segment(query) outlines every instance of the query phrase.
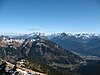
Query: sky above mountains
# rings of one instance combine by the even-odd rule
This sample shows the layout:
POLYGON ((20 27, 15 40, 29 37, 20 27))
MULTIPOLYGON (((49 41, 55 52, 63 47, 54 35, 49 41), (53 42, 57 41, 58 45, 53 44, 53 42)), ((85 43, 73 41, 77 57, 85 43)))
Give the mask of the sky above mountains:
POLYGON ((100 1, 98 0, 0 0, 0 33, 22 33, 39 32, 44 32, 49 33, 60 32, 77 33, 100 33, 100 1))

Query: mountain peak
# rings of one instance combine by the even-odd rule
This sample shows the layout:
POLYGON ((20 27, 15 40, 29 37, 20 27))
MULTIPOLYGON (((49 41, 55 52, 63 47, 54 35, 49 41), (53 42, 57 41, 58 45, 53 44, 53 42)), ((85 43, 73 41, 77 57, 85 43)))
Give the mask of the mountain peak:
POLYGON ((63 34, 62 32, 60 36, 63 37, 67 36, 67 34, 63 32, 63 34))

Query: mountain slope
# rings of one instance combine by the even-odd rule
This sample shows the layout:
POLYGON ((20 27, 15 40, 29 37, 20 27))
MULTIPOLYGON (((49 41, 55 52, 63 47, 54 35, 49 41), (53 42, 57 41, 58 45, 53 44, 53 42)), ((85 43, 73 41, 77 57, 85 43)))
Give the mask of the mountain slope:
POLYGON ((83 35, 79 34, 71 35, 72 34, 69 35, 65 33, 62 33, 62 34, 58 36, 51 39, 52 41, 58 44, 64 48, 69 50, 72 51, 73 51, 80 54, 85 55, 93 55, 97 56, 99 55, 95 52, 99 52, 100 54, 99 46, 100 48, 100 36, 98 35, 97 37, 96 35, 82 34, 83 35))
POLYGON ((23 41, 22 39, 8 38, 1 38, 0 41, 0 54, 1 58, 2 58, 8 61, 9 62, 16 64, 19 61, 25 60, 23 64, 24 65, 20 65, 23 67, 34 70, 45 73, 49 75, 75 75, 75 73, 70 69, 75 68, 76 68, 78 64, 82 63, 83 61, 83 59, 82 59, 78 56, 66 50, 57 44, 51 41, 38 36, 36 36, 28 38, 23 41))
POLYGON ((80 57, 64 49, 55 43, 54 43, 49 40, 44 39, 39 37, 38 35, 34 40, 34 41, 31 39, 27 39, 26 42, 24 42, 22 50, 23 55, 29 59, 31 60, 35 58, 36 59, 40 62, 41 62, 56 70, 61 71, 59 72, 63 73, 67 74, 64 72, 68 71, 70 74, 70 70, 72 66, 73 67, 83 61, 80 57))

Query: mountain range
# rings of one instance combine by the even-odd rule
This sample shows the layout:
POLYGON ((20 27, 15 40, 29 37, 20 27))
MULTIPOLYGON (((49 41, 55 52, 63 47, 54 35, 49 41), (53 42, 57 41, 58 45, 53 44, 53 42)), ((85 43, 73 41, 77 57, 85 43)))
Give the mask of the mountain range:
MULTIPOLYGON (((93 70, 88 68, 92 67, 96 67, 92 65, 83 66, 86 65, 87 63, 89 64, 91 64, 87 62, 87 58, 91 60, 92 59, 98 60, 100 57, 100 35, 98 34, 70 34, 64 33, 52 34, 48 35, 44 33, 30 33, 32 34, 27 34, 14 36, 10 36, 4 35, 0 36, 0 58, 1 58, 11 63, 17 64, 15 63, 19 61, 25 60, 25 62, 20 66, 37 71, 48 74, 49 75, 84 75, 84 73, 82 73, 87 71, 85 70, 83 70, 84 66, 88 71, 93 70), (85 56, 85 61, 84 59, 85 56), (80 73, 82 74, 79 74, 80 73)), ((96 71, 94 73, 98 72, 98 70, 99 66, 95 66, 98 67, 96 71)), ((90 73, 89 71, 88 75, 90 73)), ((94 63, 97 64, 99 63, 94 63)))
POLYGON ((95 56, 100 57, 100 37, 98 33, 98 35, 94 34, 88 35, 90 34, 79 34, 71 35, 64 33, 62 33, 62 34, 55 37, 51 39, 52 41, 58 44, 64 48, 74 52, 81 55, 95 56))
POLYGON ((95 34, 97 33, 91 34, 76 34, 64 33, 60 33, 48 34, 37 32, 33 33, 27 34, 16 36, 15 36, 12 38, 18 39, 22 39, 33 38, 37 36, 37 35, 44 38, 52 41, 56 43, 62 47, 70 51, 72 51, 72 52, 82 56, 95 56, 93 57, 97 56, 95 57, 100 57, 100 34, 95 34))

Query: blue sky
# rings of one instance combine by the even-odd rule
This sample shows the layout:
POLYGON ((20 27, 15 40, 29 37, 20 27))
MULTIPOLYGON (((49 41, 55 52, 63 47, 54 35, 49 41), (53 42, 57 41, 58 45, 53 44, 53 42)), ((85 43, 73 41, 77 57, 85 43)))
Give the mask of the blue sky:
POLYGON ((55 33, 59 32, 76 33, 100 33, 100 1, 98 0, 0 0, 0 33, 23 33, 40 32, 52 33, 57 32, 55 33))

